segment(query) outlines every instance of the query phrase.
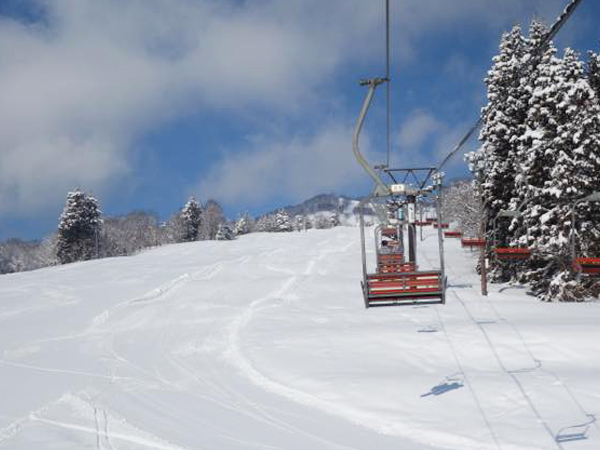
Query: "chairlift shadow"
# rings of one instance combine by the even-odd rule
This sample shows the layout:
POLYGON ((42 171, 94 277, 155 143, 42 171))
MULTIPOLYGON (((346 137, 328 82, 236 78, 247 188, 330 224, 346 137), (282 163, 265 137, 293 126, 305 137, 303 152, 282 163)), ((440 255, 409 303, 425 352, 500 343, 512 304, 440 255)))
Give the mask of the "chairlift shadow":
POLYGON ((464 387, 464 382, 462 377, 460 374, 456 374, 445 378, 445 380, 436 385, 431 388, 429 392, 423 394, 419 397, 438 396, 446 393, 464 387))
POLYGON ((479 320, 476 320, 476 323, 479 325, 489 325, 497 323, 497 321, 492 319, 483 319, 479 320))
POLYGON ((462 284, 450 284, 446 287, 451 288, 472 288, 474 284, 470 283, 464 283, 462 284))
POLYGON ((419 333, 434 333, 439 331, 438 327, 434 326, 426 326, 416 331, 419 333))
POLYGON ((506 290, 510 289, 525 290, 526 288, 526 286, 520 285, 511 285, 503 287, 497 292, 502 293, 506 290))
POLYGON ((555 440, 557 443, 561 443, 584 440, 588 439, 587 433, 592 423, 596 421, 595 415, 589 414, 589 420, 582 424, 575 425, 564 427, 559 430, 555 436, 555 440))
POLYGON ((512 370, 507 371, 513 374, 518 374, 529 373, 541 368, 542 364, 540 360, 535 359, 534 362, 535 363, 533 367, 524 368, 512 370))

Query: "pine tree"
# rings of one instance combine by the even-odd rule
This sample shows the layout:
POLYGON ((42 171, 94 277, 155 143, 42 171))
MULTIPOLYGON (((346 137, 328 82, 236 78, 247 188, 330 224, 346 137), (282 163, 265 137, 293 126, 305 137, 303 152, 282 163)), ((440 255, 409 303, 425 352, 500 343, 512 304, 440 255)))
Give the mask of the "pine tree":
POLYGON ((65 206, 59 220, 58 235, 56 246, 56 254, 61 264, 92 259, 98 252, 98 246, 101 223, 101 212, 98 208, 98 202, 94 197, 88 196, 79 190, 68 193, 65 206))
MULTIPOLYGON (((540 217, 543 227, 543 232, 536 244, 552 255, 553 277, 547 290, 548 274, 546 270, 544 279, 537 282, 537 288, 544 291, 543 297, 548 300, 577 300, 586 295, 586 286, 575 281, 572 269, 570 238, 572 233, 571 206, 578 200, 596 191, 600 191, 600 106, 596 100, 594 91, 585 77, 584 66, 575 50, 567 49, 556 73, 555 120, 557 124, 556 133, 546 153, 550 155, 552 164, 549 179, 542 188, 542 196, 549 199, 546 211, 540 217)), ((600 208, 595 203, 585 203, 578 206, 576 218, 577 233, 581 235, 583 239, 577 239, 578 248, 585 254, 599 250, 600 230, 597 225, 600 218, 600 208)))
POLYGON ((239 217, 234 226, 232 232, 233 230, 234 235, 238 236, 250 233, 250 219, 248 213, 245 213, 245 214, 240 217, 239 217))
POLYGON ((293 230, 288 213, 283 209, 281 209, 276 212, 275 217, 275 226, 274 231, 281 232, 288 232, 293 230))
POLYGON ((335 212, 330 216, 329 220, 331 228, 332 227, 336 227, 340 225, 340 221, 339 216, 337 212, 335 212))
POLYGON ((293 225, 295 230, 299 232, 303 231, 304 229, 304 223, 303 216, 301 215, 296 215, 293 219, 293 225))
MULTIPOLYGON (((510 32, 504 34, 501 41, 499 54, 493 58, 493 65, 485 80, 487 87, 488 104, 482 111, 483 123, 479 137, 482 144, 479 150, 467 157, 477 181, 477 189, 481 202, 484 206, 482 219, 486 229, 488 241, 494 238, 505 244, 509 239, 509 231, 507 227, 499 227, 494 234, 494 220, 500 210, 508 209, 509 205, 516 195, 515 185, 517 138, 522 132, 527 110, 528 97, 530 97, 528 73, 524 70, 526 60, 530 57, 531 42, 523 38, 520 26, 514 26, 510 32)), ((495 264, 490 274, 492 279, 505 280, 510 277, 510 268, 495 264)))
POLYGON ((600 53, 589 52, 589 56, 587 68, 587 75, 591 88, 594 90, 596 98, 596 102, 600 102, 600 53))
POLYGON ((224 222, 219 224, 217 232, 215 236, 215 240, 232 240, 234 237, 233 233, 230 227, 227 223, 224 222))
POLYGON ((183 230, 182 241, 189 242, 198 240, 202 222, 202 209, 200 205, 194 197, 191 197, 181 211, 181 219, 183 223, 183 230))

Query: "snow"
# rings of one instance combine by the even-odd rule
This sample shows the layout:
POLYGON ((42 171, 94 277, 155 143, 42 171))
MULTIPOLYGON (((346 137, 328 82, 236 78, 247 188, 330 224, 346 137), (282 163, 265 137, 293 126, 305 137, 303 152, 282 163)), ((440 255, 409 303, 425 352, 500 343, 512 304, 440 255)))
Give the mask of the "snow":
MULTIPOLYGON (((518 286, 491 285, 489 297, 479 296, 479 281, 473 269, 474 255, 461 249, 457 240, 445 241, 449 286, 446 305, 364 309, 360 288, 360 254, 358 229, 352 226, 298 233, 255 233, 230 241, 189 243, 167 246, 132 257, 106 259, 0 276, 0 449, 179 449, 505 449, 600 449, 600 428, 591 415, 600 411, 600 328, 600 305, 596 303, 571 304, 541 303, 518 286)), ((437 265, 437 242, 431 229, 418 247, 421 267, 437 265)))

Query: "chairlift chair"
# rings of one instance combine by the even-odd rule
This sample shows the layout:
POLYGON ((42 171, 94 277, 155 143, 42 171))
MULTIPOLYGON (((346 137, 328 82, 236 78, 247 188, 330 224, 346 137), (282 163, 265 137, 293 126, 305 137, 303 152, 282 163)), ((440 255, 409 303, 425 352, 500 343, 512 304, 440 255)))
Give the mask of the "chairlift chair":
POLYGON ((449 238, 462 238, 462 232, 457 230, 453 230, 455 231, 444 231, 444 237, 449 238))
POLYGON ((576 215, 575 210, 578 204, 585 202, 600 202, 600 191, 597 191, 577 201, 572 205, 571 212, 572 219, 571 246, 573 264, 573 268, 576 273, 590 277, 600 277, 600 258, 597 257, 583 256, 577 254, 575 238, 576 230, 576 215))
POLYGON ((518 261, 524 261, 530 258, 532 253, 531 249, 522 247, 495 247, 494 252, 495 256, 500 260, 509 262, 518 261))
MULTIPOLYGON (((520 208, 516 210, 500 210, 494 219, 493 224, 493 228, 494 254, 497 259, 504 262, 514 263, 529 260, 532 255, 532 250, 527 247, 502 247, 497 245, 496 233, 497 229, 497 220, 500 218, 518 218, 522 216, 522 214, 519 210, 520 208)), ((529 236, 528 233, 526 241, 529 242, 529 236)))
POLYGON ((438 228, 445 229, 449 228, 449 224, 447 223, 443 223, 433 222, 433 228, 436 229, 438 228))
MULTIPOLYGON (((363 103, 355 127, 352 140, 352 150, 356 159, 375 184, 372 194, 362 200, 358 207, 360 222, 362 266, 363 278, 361 284, 366 308, 373 306, 431 303, 445 303, 446 278, 444 274, 443 241, 440 229, 438 235, 440 261, 440 268, 425 271, 417 270, 416 264, 415 215, 416 196, 430 195, 437 190, 437 216, 440 217, 440 205, 441 175, 436 168, 389 169, 390 115, 390 104, 388 100, 388 163, 379 167, 372 167, 359 150, 359 135, 376 89, 380 84, 387 83, 389 100, 389 41, 386 38, 387 60, 385 77, 364 80, 359 83, 369 88, 363 103), (363 207, 367 201, 376 204, 382 201, 398 204, 407 204, 408 225, 409 257, 413 266, 404 266, 398 260, 386 265, 380 264, 385 258, 383 253, 378 251, 378 273, 367 273, 364 219, 363 207), (410 268, 410 271, 380 272, 389 268, 403 268, 410 268), (383 182, 380 173, 386 173, 391 179, 390 183, 383 182), (406 177, 399 181, 394 177, 400 173, 406 177), (425 173, 424 180, 419 180, 418 175, 425 173), (430 179, 434 181, 432 186, 426 186, 430 179), (411 182, 414 178, 416 185, 411 182)), ((383 228, 391 224, 389 214, 378 214, 383 228)), ((389 8, 386 6, 386 28, 389 32, 389 8)), ((381 240, 376 234, 376 249, 379 250, 381 240)), ((399 232, 396 238, 392 237, 394 241, 403 242, 399 232)))
MULTIPOLYGON (((361 284, 366 308, 376 306, 405 305, 445 303, 445 294, 446 280, 443 269, 419 270, 415 262, 405 260, 403 254, 377 252, 377 273, 368 273, 366 266, 366 252, 364 244, 364 217, 361 212, 360 217, 363 266, 363 280, 361 284)), ((363 202, 370 200, 366 198, 363 202)))
POLYGON ((476 248, 485 247, 486 245, 486 240, 485 238, 477 237, 462 237, 461 239, 461 243, 462 247, 467 248, 476 248))

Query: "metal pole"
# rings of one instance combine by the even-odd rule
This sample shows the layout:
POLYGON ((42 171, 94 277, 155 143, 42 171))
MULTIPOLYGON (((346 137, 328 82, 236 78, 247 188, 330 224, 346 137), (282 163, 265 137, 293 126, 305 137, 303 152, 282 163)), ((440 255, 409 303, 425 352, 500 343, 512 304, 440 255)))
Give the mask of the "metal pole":
POLYGON ((415 207, 416 209, 416 197, 412 195, 407 196, 407 201, 408 211, 407 218, 409 253, 409 262, 417 264, 416 257, 416 232, 414 222, 416 214, 415 207))
POLYGON ((367 279, 366 278, 367 271, 366 260, 365 232, 364 214, 363 210, 367 199, 363 199, 359 204, 359 217, 360 223, 361 245, 362 266, 363 274, 363 278, 367 279))
POLYGON ((375 195, 390 195, 390 188, 384 183, 380 177, 369 164, 360 151, 359 146, 359 137, 366 115, 374 94, 376 87, 380 84, 387 81, 386 79, 377 78, 361 82, 361 85, 369 85, 369 90, 365 98, 358 118, 356 123, 352 141, 353 152, 357 160, 376 184, 375 191, 375 195))
POLYGON ((444 256, 443 235, 443 231, 440 225, 441 212, 442 208, 441 186, 440 184, 436 203, 436 215, 438 218, 438 242, 440 258, 440 267, 442 274, 442 279, 445 279, 445 261, 444 256))
POLYGON ((480 260, 481 282, 481 293, 484 297, 488 295, 487 284, 487 272, 486 257, 487 243, 487 239, 485 235, 485 224, 483 219, 480 226, 481 230, 481 235, 485 240, 486 244, 481 248, 480 253, 480 260))

